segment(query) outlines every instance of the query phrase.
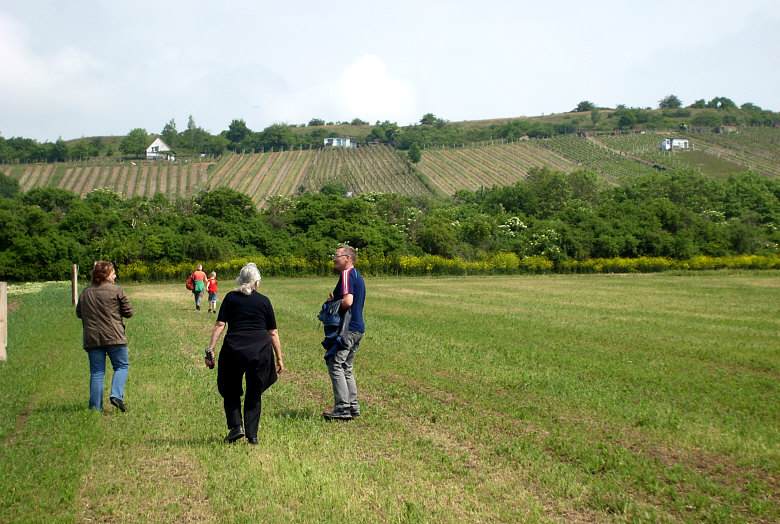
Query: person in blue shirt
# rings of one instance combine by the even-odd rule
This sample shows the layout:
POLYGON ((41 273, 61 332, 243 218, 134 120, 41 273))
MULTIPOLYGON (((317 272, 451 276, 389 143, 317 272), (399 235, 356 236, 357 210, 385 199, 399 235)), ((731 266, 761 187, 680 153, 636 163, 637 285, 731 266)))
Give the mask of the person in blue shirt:
POLYGON ((348 317, 348 328, 337 350, 327 357, 326 361, 334 392, 334 411, 322 413, 326 420, 350 420, 361 415, 356 384, 353 372, 353 362, 361 340, 365 332, 363 309, 365 298, 365 284, 359 272, 354 266, 357 254, 355 249, 347 245, 341 245, 333 258, 334 267, 341 275, 334 290, 329 296, 329 300, 340 300, 342 317, 348 317), (348 310, 351 315, 344 315, 348 310))

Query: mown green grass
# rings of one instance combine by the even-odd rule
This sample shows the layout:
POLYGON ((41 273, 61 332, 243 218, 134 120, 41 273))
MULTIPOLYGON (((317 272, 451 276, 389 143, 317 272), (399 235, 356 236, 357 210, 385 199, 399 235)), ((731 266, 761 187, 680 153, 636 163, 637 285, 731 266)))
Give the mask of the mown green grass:
POLYGON ((679 158, 690 166, 699 168, 703 174, 713 178, 723 180, 728 178, 732 174, 745 171, 750 168, 735 164, 717 157, 713 155, 709 155, 700 151, 685 151, 679 153, 679 158))
POLYGON ((265 395, 259 447, 223 444, 226 428, 213 372, 202 366, 202 354, 215 317, 195 310, 183 285, 126 285, 137 314, 127 322, 131 363, 126 415, 107 407, 103 413, 88 412, 88 366, 67 284, 49 284, 36 294, 8 296, 19 307, 10 313, 8 361, 0 366, 0 521, 169 521, 568 522, 651 521, 770 522, 779 520, 780 322, 780 272, 681 275, 558 276, 368 279, 367 332, 355 365, 364 416, 350 423, 325 423, 319 414, 331 406, 332 397, 320 347, 321 329, 315 315, 335 279, 264 279, 260 288, 275 305, 288 370, 265 395))

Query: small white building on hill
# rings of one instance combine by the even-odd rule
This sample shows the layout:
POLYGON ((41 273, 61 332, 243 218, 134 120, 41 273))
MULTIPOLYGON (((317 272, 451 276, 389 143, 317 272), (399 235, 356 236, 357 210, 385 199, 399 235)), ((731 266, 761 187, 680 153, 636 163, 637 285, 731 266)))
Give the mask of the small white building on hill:
POLYGON ((690 149, 690 144, 688 139, 676 138, 665 138, 660 141, 659 146, 659 150, 686 150, 690 149))
POLYGON ((146 149, 146 160, 154 160, 161 159, 175 161, 175 153, 172 149, 161 137, 157 137, 146 149))
POLYGON ((324 146, 337 147, 342 147, 353 148, 358 147, 358 142, 349 138, 329 137, 324 139, 324 146))

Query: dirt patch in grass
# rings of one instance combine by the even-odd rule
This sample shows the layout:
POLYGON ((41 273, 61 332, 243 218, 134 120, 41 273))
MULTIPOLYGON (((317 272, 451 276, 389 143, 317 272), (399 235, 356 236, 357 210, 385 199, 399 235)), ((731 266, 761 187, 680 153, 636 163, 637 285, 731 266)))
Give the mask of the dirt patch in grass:
POLYGON ((23 409, 20 414, 16 418, 13 431, 7 439, 6 444, 9 447, 14 445, 16 440, 16 436, 22 432, 32 414, 35 404, 35 403, 32 399, 23 409))
POLYGON ((198 471, 196 459, 188 454, 148 454, 141 452, 123 454, 120 460, 103 461, 93 464, 81 483, 82 488, 79 497, 82 503, 81 517, 83 521, 106 522, 144 522, 153 521, 204 522, 217 520, 211 512, 203 481, 205 475, 198 471))
MULTIPOLYGON (((472 405, 453 392, 442 390, 407 376, 394 375, 387 378, 443 405, 454 406, 463 413, 463 420, 472 418, 483 427, 470 438, 465 432, 468 424, 459 428, 441 417, 418 418, 408 414, 397 416, 402 426, 419 441, 429 442, 433 449, 447 457, 451 474, 461 478, 457 482, 458 486, 478 485, 483 495, 489 494, 487 499, 475 501, 473 505, 488 504, 484 509, 500 507, 509 508, 532 504, 544 509, 545 516, 561 522, 599 522, 605 520, 600 513, 580 506, 575 500, 564 501, 534 480, 533 475, 517 462, 494 456, 481 440, 487 435, 495 435, 499 439, 521 435, 539 441, 549 434, 547 430, 531 425, 526 421, 513 419, 496 411, 472 405), (553 506, 547 502, 558 499, 558 503, 553 506)), ((451 509, 459 520, 468 520, 469 515, 456 515, 463 505, 459 504, 451 509)), ((495 515, 500 520, 506 515, 495 515)), ((388 411, 395 410, 388 404, 388 411)), ((461 495, 467 498, 467 493, 461 495)))
POLYGON ((321 383, 329 382, 327 371, 319 372, 312 370, 296 370, 287 368, 279 378, 280 381, 288 382, 294 386, 296 391, 296 396, 305 403, 321 404, 324 408, 328 407, 333 399, 323 398, 321 383))
MULTIPOLYGON (((644 454, 657 460, 665 468, 671 468, 675 466, 681 466, 688 469, 722 487, 741 493, 745 491, 747 487, 758 482, 763 483, 766 489, 765 496, 772 501, 774 507, 780 507, 780 483, 777 477, 764 470, 737 465, 729 457, 694 449, 674 449, 658 444, 653 444, 640 451, 644 454)), ((759 518, 746 506, 737 506, 733 508, 751 519, 759 518)), ((636 443, 632 448, 640 448, 636 443)), ((755 522, 764 522, 760 518, 755 522)))

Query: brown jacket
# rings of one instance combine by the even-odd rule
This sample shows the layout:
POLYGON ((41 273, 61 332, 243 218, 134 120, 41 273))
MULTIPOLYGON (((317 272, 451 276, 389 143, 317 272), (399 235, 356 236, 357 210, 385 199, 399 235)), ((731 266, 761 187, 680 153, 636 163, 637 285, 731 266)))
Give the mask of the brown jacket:
POLYGON ((105 282, 99 286, 91 285, 84 289, 79 299, 76 309, 76 315, 82 319, 83 329, 83 346, 85 350, 115 345, 126 345, 125 327, 121 318, 130 318, 134 313, 133 308, 122 287, 109 282, 105 282))

